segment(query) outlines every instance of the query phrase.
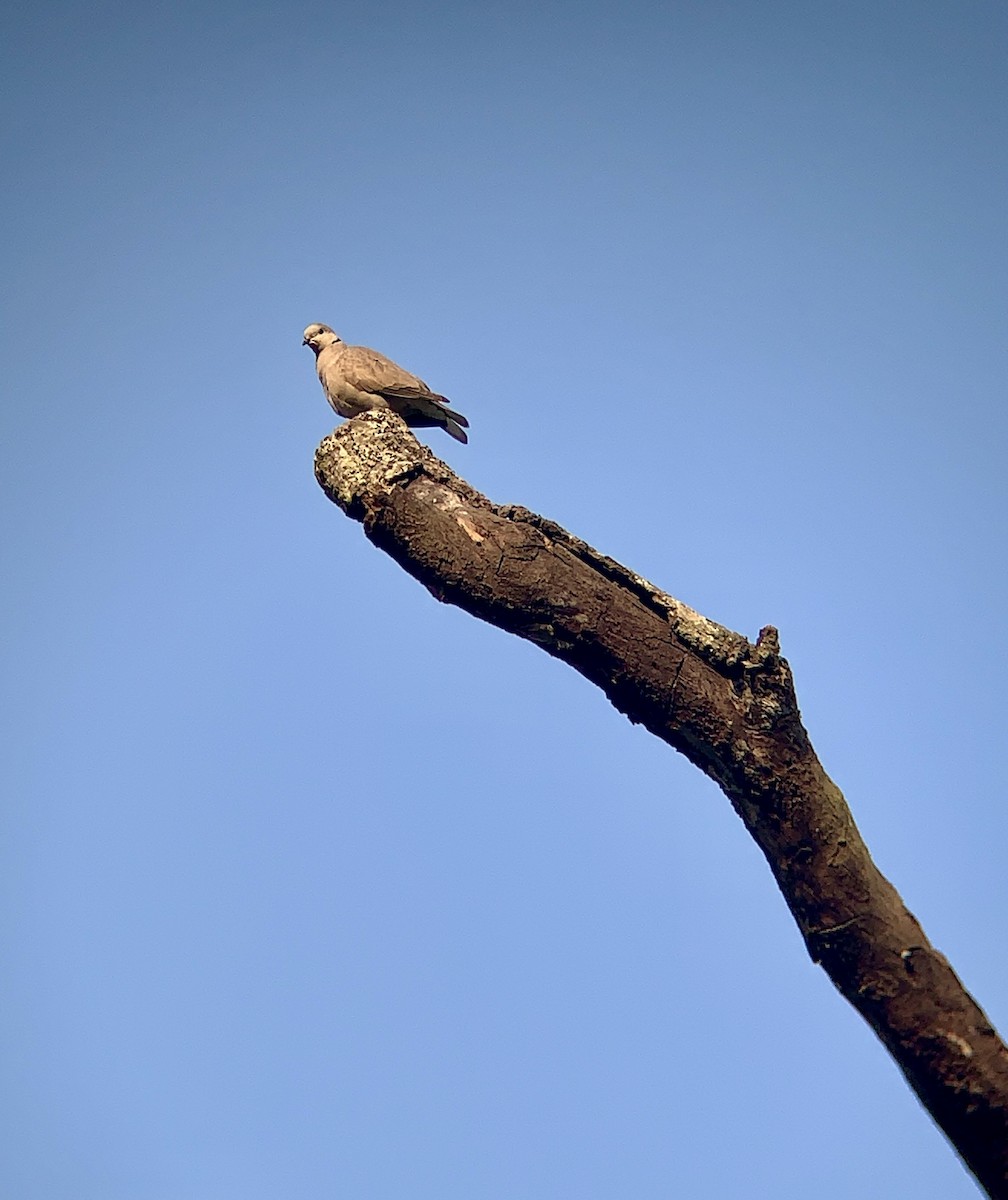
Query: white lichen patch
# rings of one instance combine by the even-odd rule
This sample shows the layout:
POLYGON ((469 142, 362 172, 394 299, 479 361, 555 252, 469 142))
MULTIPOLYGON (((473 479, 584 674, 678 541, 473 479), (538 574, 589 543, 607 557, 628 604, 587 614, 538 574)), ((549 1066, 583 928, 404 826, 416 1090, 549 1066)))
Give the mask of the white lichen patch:
POLYGON ((965 1039, 951 1031, 943 1031, 943 1036, 962 1053, 963 1057, 970 1058, 973 1056, 974 1052, 972 1047, 965 1039))
POLYGON ((316 475, 326 491, 345 511, 355 503, 389 493, 403 477, 416 473, 432 454, 412 436, 401 418, 390 412, 375 410, 356 417, 325 438, 316 452, 316 475))
POLYGON ((474 542, 479 543, 485 540, 484 536, 475 528, 469 516, 465 511, 461 511, 454 516, 457 523, 470 538, 474 542))

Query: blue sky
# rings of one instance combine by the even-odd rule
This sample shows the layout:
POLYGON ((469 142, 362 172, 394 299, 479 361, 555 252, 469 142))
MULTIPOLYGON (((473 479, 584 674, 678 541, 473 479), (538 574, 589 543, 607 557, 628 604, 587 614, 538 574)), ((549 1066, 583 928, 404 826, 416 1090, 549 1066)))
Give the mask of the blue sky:
POLYGON ((849 800, 876 859, 1001 1030, 1008 1028, 1003 740, 1008 266, 1008 14, 1001 3, 714 3, 655 5, 22 6, 4 19, 4 471, 2 477, 3 941, 0 1191, 23 1200, 253 1200, 282 1197, 576 1198, 772 1195, 972 1197, 976 1189, 872 1036, 811 963, 763 861, 717 788, 542 652, 439 604, 366 541, 314 484, 311 455, 333 423, 300 336, 313 320, 387 353, 449 397, 472 421, 468 448, 432 430, 424 438, 482 492, 539 510, 719 621, 750 635, 777 624, 816 750, 849 800))

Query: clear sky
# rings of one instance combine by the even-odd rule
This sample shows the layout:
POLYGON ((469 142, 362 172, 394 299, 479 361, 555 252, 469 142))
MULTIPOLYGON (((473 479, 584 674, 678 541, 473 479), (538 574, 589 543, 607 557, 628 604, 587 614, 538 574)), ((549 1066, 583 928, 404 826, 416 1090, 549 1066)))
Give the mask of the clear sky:
POLYGON ((1008 10, 998 2, 332 5, 47 5, 11 6, 3 33, 3 362, 2 913, 0 1194, 19 1200, 644 1199, 686 1196, 971 1198, 978 1192, 872 1035, 811 962, 760 855, 714 784, 619 714, 586 682, 533 647, 435 602, 325 499, 311 475, 314 446, 334 425, 300 334, 314 320, 388 354, 450 397, 472 423, 468 448, 430 430, 426 441, 489 497, 538 509, 718 621, 749 635, 777 624, 813 742, 852 807, 876 859, 1002 1032, 1008 1029, 1008 811, 1004 785, 1008 308, 1008 10))

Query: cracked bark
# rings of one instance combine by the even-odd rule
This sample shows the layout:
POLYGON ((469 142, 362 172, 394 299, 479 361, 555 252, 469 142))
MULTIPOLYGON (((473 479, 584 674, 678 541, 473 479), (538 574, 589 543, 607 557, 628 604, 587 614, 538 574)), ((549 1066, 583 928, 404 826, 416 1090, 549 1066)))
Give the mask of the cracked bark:
POLYGON ((821 767, 801 721, 791 674, 773 626, 762 629, 755 643, 709 620, 550 521, 517 505, 494 505, 443 464, 391 413, 372 412, 354 419, 323 440, 316 454, 316 476, 327 496, 362 524, 368 538, 428 588, 436 598, 537 644, 599 686, 619 710, 679 751, 719 784, 764 854, 810 954, 879 1036, 919 1098, 990 1196, 1008 1199, 1008 1051, 984 1014, 871 859, 842 795, 821 767))

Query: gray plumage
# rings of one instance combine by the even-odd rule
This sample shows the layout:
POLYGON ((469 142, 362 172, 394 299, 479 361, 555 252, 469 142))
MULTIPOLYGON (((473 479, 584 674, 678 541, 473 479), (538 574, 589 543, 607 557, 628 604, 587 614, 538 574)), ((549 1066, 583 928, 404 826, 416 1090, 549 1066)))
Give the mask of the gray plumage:
POLYGON ((403 418, 410 427, 441 427, 459 442, 466 443, 468 439, 463 427, 468 427, 467 418, 449 407, 446 397, 433 392, 422 380, 406 371, 380 353, 366 347, 347 345, 326 325, 316 323, 308 326, 303 333, 303 345, 308 345, 315 352, 317 373, 324 392, 332 408, 341 416, 351 417, 372 409, 389 409, 403 418))

